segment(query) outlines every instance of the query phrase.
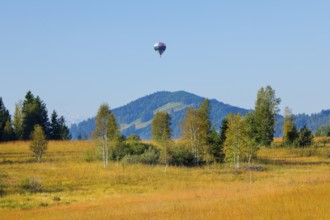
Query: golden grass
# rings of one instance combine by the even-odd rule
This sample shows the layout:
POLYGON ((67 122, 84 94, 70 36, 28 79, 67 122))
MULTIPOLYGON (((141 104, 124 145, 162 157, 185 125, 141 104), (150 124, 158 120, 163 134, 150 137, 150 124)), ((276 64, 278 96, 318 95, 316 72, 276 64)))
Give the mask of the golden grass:
POLYGON ((108 168, 104 169, 101 161, 87 162, 85 158, 87 153, 96 151, 93 143, 86 141, 69 141, 67 142, 50 142, 48 151, 43 158, 44 162, 40 164, 35 163, 28 149, 29 142, 4 143, 0 145, 0 175, 5 186, 6 195, 0 198, 0 219, 177 219, 329 219, 330 183, 330 159, 317 157, 299 157, 286 148, 272 149, 261 149, 258 154, 259 161, 256 165, 265 167, 266 171, 249 171, 245 169, 235 170, 229 165, 214 165, 210 167, 196 168, 170 167, 165 174, 162 166, 129 165, 110 163, 108 168), (28 193, 19 187, 21 181, 28 177, 36 177, 42 180, 43 192, 34 194, 28 193), (60 201, 53 198, 60 197, 60 201))

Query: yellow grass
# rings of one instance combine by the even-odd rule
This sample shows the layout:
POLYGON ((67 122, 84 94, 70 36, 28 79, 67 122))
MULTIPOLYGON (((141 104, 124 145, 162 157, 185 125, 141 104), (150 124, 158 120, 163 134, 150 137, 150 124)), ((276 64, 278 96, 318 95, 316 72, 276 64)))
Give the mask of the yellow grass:
POLYGON ((199 168, 170 167, 165 174, 163 166, 130 165, 111 163, 107 169, 103 168, 101 161, 86 162, 87 153, 95 153, 95 148, 91 142, 85 141, 69 141, 67 142, 50 142, 48 150, 43 158, 44 162, 40 164, 35 163, 33 158, 28 149, 29 142, 6 143, 0 144, 0 180, 5 186, 5 195, 0 198, 0 219, 177 219, 330 219, 329 209, 330 193, 330 159, 325 157, 310 156, 310 157, 297 156, 296 153, 284 148, 274 149, 261 149, 258 154, 259 160, 253 165, 265 167, 266 171, 249 171, 245 169, 236 170, 231 168, 230 164, 199 168), (32 194, 20 188, 20 182, 27 177, 39 178, 42 182, 43 192, 32 194), (53 198, 60 198, 60 202, 53 198))

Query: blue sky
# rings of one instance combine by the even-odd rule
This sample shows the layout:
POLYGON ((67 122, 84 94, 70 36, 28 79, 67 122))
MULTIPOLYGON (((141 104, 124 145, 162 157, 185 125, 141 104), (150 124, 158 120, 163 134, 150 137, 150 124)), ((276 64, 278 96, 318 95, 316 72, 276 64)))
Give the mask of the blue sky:
POLYGON ((182 90, 244 108, 253 108, 257 92, 262 86, 271 85, 276 91, 276 95, 282 99, 281 109, 288 105, 295 113, 311 113, 330 108, 329 98, 330 90, 330 1, 317 0, 237 1, 172 1, 129 1, 125 0, 119 1, 14 1, 1 1, 0 12, 0 95, 12 115, 15 103, 23 99, 28 89, 45 101, 49 112, 55 109, 62 115, 69 117, 79 116, 85 118, 95 115, 100 104, 106 102, 113 108, 118 107, 142 96, 158 91, 173 91, 182 90), (153 44, 158 41, 167 43, 167 49, 161 59, 153 50, 153 44))

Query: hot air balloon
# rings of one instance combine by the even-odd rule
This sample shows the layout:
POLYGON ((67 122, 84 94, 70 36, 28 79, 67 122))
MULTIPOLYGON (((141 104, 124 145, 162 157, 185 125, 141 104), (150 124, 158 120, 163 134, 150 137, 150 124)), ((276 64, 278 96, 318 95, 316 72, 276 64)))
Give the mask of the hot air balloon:
POLYGON ((154 44, 154 50, 156 51, 160 54, 160 58, 161 56, 164 52, 166 49, 166 44, 162 42, 158 42, 154 44))

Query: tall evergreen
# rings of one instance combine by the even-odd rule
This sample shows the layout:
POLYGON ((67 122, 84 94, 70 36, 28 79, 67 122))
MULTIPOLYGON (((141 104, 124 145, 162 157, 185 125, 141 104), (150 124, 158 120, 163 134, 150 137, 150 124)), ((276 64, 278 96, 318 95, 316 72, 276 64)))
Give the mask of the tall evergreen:
POLYGON ((11 141, 15 139, 15 137, 13 129, 11 124, 9 120, 7 120, 7 121, 4 128, 3 133, 3 141, 11 141))
POLYGON ((10 117, 9 111, 6 108, 3 102, 2 97, 0 97, 0 141, 4 141, 4 130, 6 126, 6 123, 9 122, 9 123, 11 122, 10 117))
POLYGON ((49 130, 49 139, 52 140, 67 140, 71 139, 69 132, 69 128, 65 125, 65 120, 63 116, 59 117, 58 116, 56 111, 55 110, 52 112, 49 130))
POLYGON ((28 91, 23 102, 22 112, 23 116, 23 121, 22 125, 23 131, 23 139, 26 140, 30 139, 31 132, 34 130, 34 126, 38 124, 41 126, 47 138, 49 137, 49 128, 48 113, 46 108, 46 104, 41 100, 39 96, 35 98, 31 91, 28 91))
POLYGON ((70 140, 71 138, 71 137, 68 126, 65 124, 65 120, 63 116, 62 116, 58 119, 58 123, 60 128, 60 132, 61 140, 70 140))
POLYGON ((222 120, 221 125, 220 139, 220 143, 222 146, 223 148, 223 145, 226 139, 226 134, 228 127, 228 117, 226 117, 222 120))
POLYGON ((213 157, 211 158, 217 162, 223 162, 224 157, 223 146, 221 143, 220 134, 219 134, 214 126, 212 126, 211 129, 209 136, 209 149, 208 147, 209 152, 208 153, 213 157))
POLYGON ((61 138, 61 131, 58 119, 58 116, 55 110, 54 110, 51 115, 50 127, 49 132, 49 139, 52 140, 60 140, 61 138))

